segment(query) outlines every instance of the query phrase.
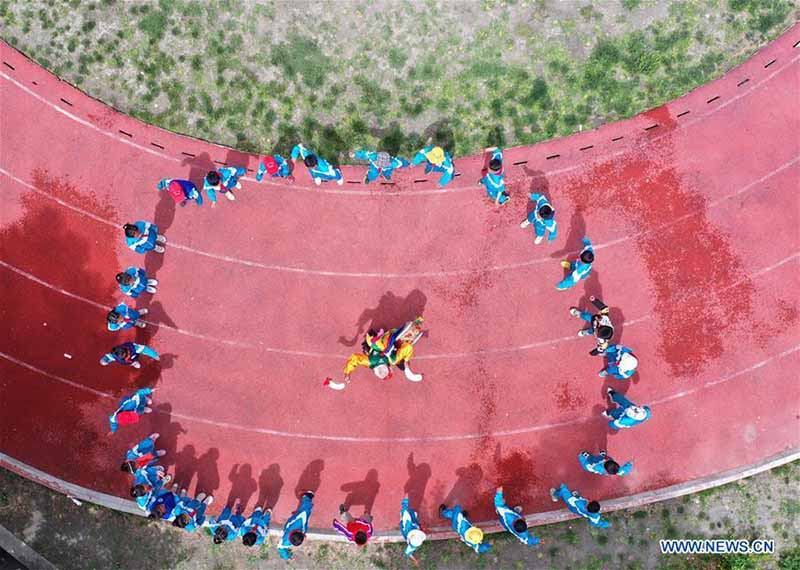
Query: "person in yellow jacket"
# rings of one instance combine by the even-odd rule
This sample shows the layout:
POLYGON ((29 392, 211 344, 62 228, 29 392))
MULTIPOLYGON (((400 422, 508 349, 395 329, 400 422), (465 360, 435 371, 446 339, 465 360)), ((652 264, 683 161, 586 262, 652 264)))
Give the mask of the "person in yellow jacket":
POLYGON ((419 317, 413 321, 407 322, 403 326, 386 331, 382 330, 378 331, 371 329, 366 333, 361 353, 353 353, 348 359, 344 368, 344 382, 336 382, 329 378, 325 379, 324 384, 335 390, 342 390, 350 383, 352 371, 360 367, 369 367, 379 379, 389 379, 392 375, 391 367, 395 366, 404 372, 405 377, 411 382, 418 382, 423 379, 423 375, 414 373, 409 366, 410 361, 414 354, 414 346, 423 335, 422 325, 423 319, 419 317))

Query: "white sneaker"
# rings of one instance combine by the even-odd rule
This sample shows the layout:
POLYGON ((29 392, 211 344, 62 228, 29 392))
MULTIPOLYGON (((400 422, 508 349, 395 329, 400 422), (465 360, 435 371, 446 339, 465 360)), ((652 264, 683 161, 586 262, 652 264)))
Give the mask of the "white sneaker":
POLYGON ((337 184, 341 186, 342 185, 344 184, 344 178, 342 177, 337 180, 337 184))
POLYGON ((234 201, 237 199, 235 197, 233 193, 234 192, 228 191, 224 193, 224 194, 229 200, 234 201))
POLYGON ((574 308, 570 308, 570 314, 573 316, 579 316, 580 312, 577 308, 573 307, 574 308))
POLYGON ((543 238, 543 236, 537 236, 534 241, 534 244, 538 245, 539 244, 542 242, 543 238))
POLYGON ((146 327, 146 323, 142 321, 138 321, 138 320, 135 322, 135 326, 139 328, 144 328, 146 327))
POLYGON ((168 243, 167 242, 167 238, 163 235, 158 235, 157 240, 156 238, 157 243, 164 244, 168 243))
POLYGON ((313 178, 315 185, 319 186, 320 184, 321 186, 321 179, 319 178, 313 178))
POLYGON ((157 245, 154 247, 154 251, 157 253, 162 254, 165 252, 165 248, 163 246, 157 245))
POLYGON ((147 284, 154 287, 158 285, 158 280, 156 279, 148 279, 147 282, 147 284))
POLYGON ((137 369, 141 368, 141 363, 137 361, 135 361, 131 363, 131 366, 137 369))
POLYGON ((145 308, 143 308, 138 310, 141 315, 146 315, 149 313, 149 309, 145 308))
POLYGON ((206 494, 204 493, 199 493, 196 497, 197 500, 203 502, 206 497, 206 494))
POLYGON ((520 228, 527 228, 530 224, 530 222, 526 219, 520 224, 520 228))
POLYGON ((147 286, 146 288, 146 292, 151 294, 155 294, 157 290, 156 291, 156 287, 152 286, 147 286))
POLYGON ((207 505, 209 505, 213 503, 214 499, 214 497, 210 495, 208 497, 207 496, 203 502, 207 505))

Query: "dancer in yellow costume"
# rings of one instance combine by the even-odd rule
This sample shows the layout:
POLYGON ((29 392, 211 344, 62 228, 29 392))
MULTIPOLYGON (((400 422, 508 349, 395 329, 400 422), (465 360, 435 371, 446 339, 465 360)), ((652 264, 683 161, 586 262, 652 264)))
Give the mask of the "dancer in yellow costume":
POLYGON ((414 354, 414 346, 423 335, 422 325, 423 319, 419 317, 413 321, 407 322, 403 326, 386 331, 382 330, 376 331, 371 329, 366 333, 361 352, 352 354, 345 365, 343 382, 336 382, 328 377, 323 384, 335 390, 342 390, 350 383, 352 372, 359 367, 369 367, 379 379, 389 379, 392 375, 391 367, 395 366, 404 372, 405 377, 411 382, 420 382, 424 375, 415 373, 411 369, 409 363, 414 354))

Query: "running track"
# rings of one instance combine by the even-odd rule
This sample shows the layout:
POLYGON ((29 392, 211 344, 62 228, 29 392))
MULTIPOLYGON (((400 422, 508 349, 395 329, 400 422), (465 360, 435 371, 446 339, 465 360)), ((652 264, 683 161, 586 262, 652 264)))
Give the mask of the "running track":
POLYGON ((658 109, 578 135, 505 152, 507 178, 513 199, 496 209, 476 186, 481 157, 457 159, 458 178, 442 190, 419 169, 398 172, 395 185, 362 185, 363 168, 345 167, 346 185, 315 187, 303 171, 295 184, 254 182, 250 173, 236 202, 177 208, 154 188, 161 176, 200 178, 217 163, 258 167, 253 156, 138 123, 60 81, 5 44, 0 44, 0 199, 0 428, 0 450, 5 466, 24 464, 99 493, 125 497, 129 480, 117 467, 127 446, 156 430, 169 454, 164 462, 180 483, 218 497, 214 510, 233 498, 275 505, 275 522, 283 521, 304 487, 318 490, 312 527, 328 528, 339 502, 371 506, 379 530, 396 529, 400 498, 407 491, 428 527, 440 526, 435 510, 442 501, 461 501, 478 521, 491 521, 493 487, 504 483, 509 504, 521 503, 530 514, 553 510, 546 490, 562 481, 601 501, 659 495, 658 490, 752 465, 800 449, 800 337, 798 333, 800 138, 800 26, 796 26, 724 77, 658 109), (424 383, 410 384, 400 374, 383 384, 361 370, 343 393, 321 387, 324 376, 336 376, 368 325, 391 326, 423 314, 429 334, 418 346, 415 370, 425 374, 424 383), (602 361, 588 355, 593 341, 574 336, 581 323, 567 312, 593 294, 610 304, 623 343, 634 348, 642 363, 631 385, 596 377, 602 361), (141 263, 161 281, 158 295, 140 298, 151 310, 145 331, 106 332, 104 313, 121 298, 113 278, 118 269, 141 263), (156 386, 156 414, 108 439, 106 418, 119 396, 142 386, 156 386), (600 416, 607 384, 654 410, 651 422, 614 435, 600 416), (556 207, 560 235, 554 244, 533 246, 531 230, 520 230, 530 191, 547 192, 556 207), (124 247, 120 224, 139 219, 154 220, 171 241, 166 255, 141 258, 124 247), (576 251, 584 234, 591 236, 598 255, 591 278, 569 292, 555 291, 564 254, 576 251), (111 345, 134 337, 164 355, 139 371, 97 365, 111 345), (579 470, 578 451, 602 449, 636 467, 625 479, 591 477, 579 470))

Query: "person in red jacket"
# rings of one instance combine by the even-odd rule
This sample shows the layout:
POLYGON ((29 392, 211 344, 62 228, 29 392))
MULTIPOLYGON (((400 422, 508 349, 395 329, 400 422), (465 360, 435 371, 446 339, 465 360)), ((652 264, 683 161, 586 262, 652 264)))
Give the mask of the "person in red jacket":
POLYGON ((340 514, 342 521, 335 519, 333 521, 333 528, 346 537, 348 541, 354 542, 360 546, 365 546, 373 534, 372 515, 366 512, 360 518, 354 518, 349 512, 349 507, 343 504, 339 508, 340 514))

